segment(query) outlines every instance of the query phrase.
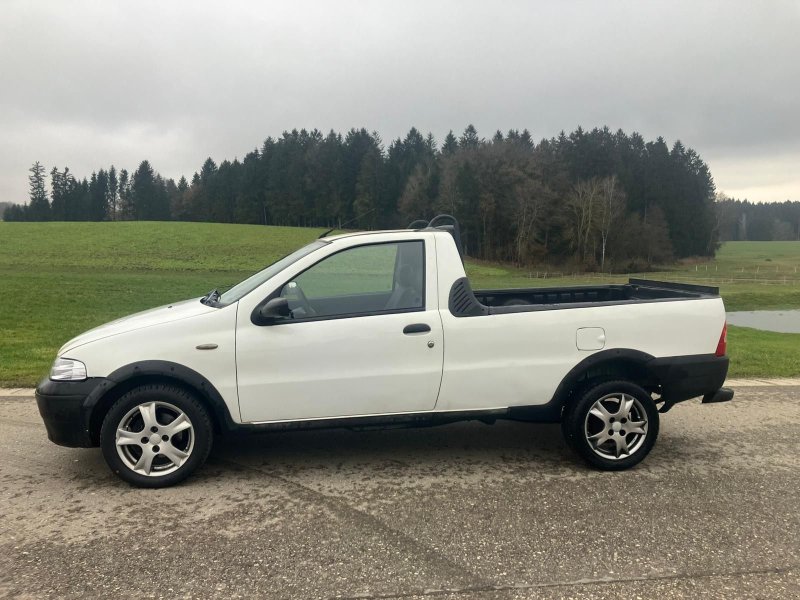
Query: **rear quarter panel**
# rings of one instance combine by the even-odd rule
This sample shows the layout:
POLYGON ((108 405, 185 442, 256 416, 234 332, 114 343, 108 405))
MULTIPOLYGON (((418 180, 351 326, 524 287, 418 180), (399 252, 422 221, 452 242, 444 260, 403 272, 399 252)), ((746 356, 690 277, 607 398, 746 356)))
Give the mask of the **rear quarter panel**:
POLYGON ((618 348, 634 349, 658 357, 714 353, 725 321, 724 307, 721 298, 708 298, 535 311, 474 317, 455 317, 446 309, 442 310, 445 339, 443 378, 436 410, 456 410, 544 404, 551 399, 560 382, 577 363, 597 351, 580 351, 576 344, 577 329, 585 327, 599 327, 605 330, 606 341, 603 350, 618 348))

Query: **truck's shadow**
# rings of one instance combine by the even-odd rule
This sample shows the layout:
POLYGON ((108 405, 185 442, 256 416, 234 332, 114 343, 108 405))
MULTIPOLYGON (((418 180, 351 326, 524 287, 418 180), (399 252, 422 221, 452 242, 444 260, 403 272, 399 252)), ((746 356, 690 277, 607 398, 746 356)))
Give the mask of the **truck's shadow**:
POLYGON ((473 422, 453 424, 435 427, 354 431, 343 429, 335 429, 258 434, 219 439, 210 458, 211 463, 233 462, 244 465, 267 465, 280 471, 292 471, 297 468, 336 469, 345 464, 364 466, 394 464, 418 468, 434 467, 457 463, 489 465, 495 463, 509 466, 514 463, 558 463, 567 462, 574 466, 576 458, 569 450, 563 440, 558 425, 549 425, 500 421, 491 426, 473 422))
MULTIPOLYGON (((491 426, 476 422, 460 423, 434 427, 370 430, 333 429, 240 435, 216 439, 207 463, 185 483, 191 486, 211 481, 219 483, 240 480, 245 473, 248 480, 308 473, 338 481, 344 473, 356 474, 361 477, 446 476, 455 474, 494 475, 534 472, 567 474, 588 470, 564 442, 558 425, 499 421, 491 426)), ((108 471, 99 448, 88 451, 76 450, 65 454, 60 472, 87 489, 102 483, 118 484, 122 488, 128 487, 108 471)))

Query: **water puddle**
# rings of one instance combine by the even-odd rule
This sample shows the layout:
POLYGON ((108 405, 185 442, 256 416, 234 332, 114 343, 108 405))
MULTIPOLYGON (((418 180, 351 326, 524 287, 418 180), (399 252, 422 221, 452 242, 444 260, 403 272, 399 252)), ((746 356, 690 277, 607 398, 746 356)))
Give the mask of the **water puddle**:
POLYGON ((786 333, 800 333, 800 310, 772 310, 768 311, 740 311, 727 313, 727 322, 733 325, 758 329, 762 330, 786 333))

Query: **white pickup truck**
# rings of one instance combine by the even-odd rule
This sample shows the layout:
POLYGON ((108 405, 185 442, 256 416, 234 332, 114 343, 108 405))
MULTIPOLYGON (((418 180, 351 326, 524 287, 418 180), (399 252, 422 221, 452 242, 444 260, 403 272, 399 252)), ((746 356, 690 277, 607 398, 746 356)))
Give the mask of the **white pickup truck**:
POLYGON ((51 441, 73 447, 100 446, 111 469, 129 484, 159 488, 185 479, 207 459, 214 436, 249 431, 334 427, 437 425, 472 419, 492 423, 497 419, 560 422, 568 444, 592 466, 615 471, 637 465, 651 449, 659 432, 659 416, 680 401, 702 396, 705 403, 731 400, 733 391, 722 387, 727 372, 725 311, 716 288, 630 279, 629 284, 547 288, 473 291, 465 275, 458 224, 452 217, 441 216, 428 223, 415 222, 408 230, 355 233, 321 238, 278 261, 230 289, 132 315, 81 334, 61 347, 49 376, 40 383, 35 395, 51 441))

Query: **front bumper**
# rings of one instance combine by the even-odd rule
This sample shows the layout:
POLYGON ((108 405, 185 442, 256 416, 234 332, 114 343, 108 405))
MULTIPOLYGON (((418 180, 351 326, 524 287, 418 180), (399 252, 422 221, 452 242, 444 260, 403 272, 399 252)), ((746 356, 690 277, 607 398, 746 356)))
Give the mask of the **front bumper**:
POLYGON ((35 394, 38 407, 46 428, 49 439, 56 444, 71 447, 91 447, 97 445, 92 438, 89 428, 91 408, 95 404, 91 401, 97 391, 107 380, 103 378, 91 378, 81 382, 55 381, 46 378, 37 385, 35 394))

